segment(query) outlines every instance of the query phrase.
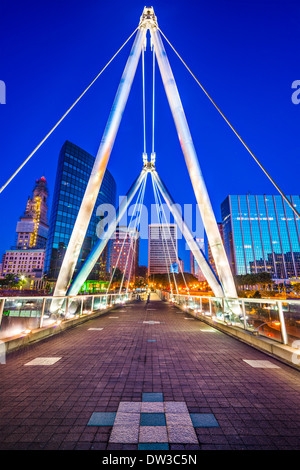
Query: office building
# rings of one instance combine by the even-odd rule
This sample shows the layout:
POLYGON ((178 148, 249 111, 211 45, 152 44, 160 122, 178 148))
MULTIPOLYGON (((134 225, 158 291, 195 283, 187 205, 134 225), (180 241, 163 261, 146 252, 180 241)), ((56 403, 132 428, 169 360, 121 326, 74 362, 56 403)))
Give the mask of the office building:
POLYGON ((154 274, 171 272, 171 267, 174 263, 178 263, 177 246, 177 224, 150 224, 149 227, 148 261, 148 276, 154 274))
MULTIPOLYGON (((249 273, 268 272, 272 274, 273 279, 300 279, 300 224, 291 208, 285 203, 281 195, 229 195, 224 201, 221 206, 225 248, 233 273, 238 275, 249 273)), ((300 210, 300 196, 289 196, 290 200, 296 208, 300 210)))
MULTIPOLYGON (((95 158, 87 152, 67 140, 61 150, 59 155, 49 228, 49 232, 46 250, 45 264, 44 273, 48 280, 56 280, 58 276, 62 262, 86 188, 94 163, 95 158)), ((98 239, 96 230, 101 218, 96 213, 98 206, 102 204, 111 204, 115 207, 116 197, 116 186, 115 181, 110 172, 106 170, 91 218, 80 254, 75 269, 74 274, 75 276, 98 239)), ((87 279, 94 280, 104 279, 108 275, 109 265, 109 242, 106 248, 87 279)))
POLYGON ((111 260, 110 258, 111 273, 114 273, 115 268, 119 268, 122 273, 124 273, 124 277, 129 281, 134 280, 138 275, 139 247, 139 233, 137 229, 125 226, 118 226, 111 240, 111 260))
POLYGON ((26 249, 22 249, 10 250, 6 251, 3 256, 2 265, 2 276, 4 277, 8 274, 13 274, 17 277, 23 277, 29 280, 38 279, 42 278, 43 272, 44 263, 45 255, 45 249, 26 249))

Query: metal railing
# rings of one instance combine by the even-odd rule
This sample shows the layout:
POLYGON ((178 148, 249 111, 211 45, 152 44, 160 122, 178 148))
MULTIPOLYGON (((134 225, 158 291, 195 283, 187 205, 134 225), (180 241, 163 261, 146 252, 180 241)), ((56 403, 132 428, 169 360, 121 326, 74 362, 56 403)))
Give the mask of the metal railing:
POLYGON ((123 293, 121 294, 100 294, 57 297, 50 296, 14 297, 4 297, 0 298, 0 340, 7 339, 18 336, 24 336, 34 330, 52 326, 55 327, 61 323, 71 319, 75 319, 95 313, 109 308, 115 305, 124 303, 131 299, 131 293, 123 293))
POLYGON ((267 299, 241 298, 235 299, 200 296, 173 294, 160 291, 161 298, 176 303, 197 317, 209 317, 216 322, 220 322, 229 326, 237 327, 256 335, 267 337, 283 344, 298 348, 300 337, 300 300, 267 299))

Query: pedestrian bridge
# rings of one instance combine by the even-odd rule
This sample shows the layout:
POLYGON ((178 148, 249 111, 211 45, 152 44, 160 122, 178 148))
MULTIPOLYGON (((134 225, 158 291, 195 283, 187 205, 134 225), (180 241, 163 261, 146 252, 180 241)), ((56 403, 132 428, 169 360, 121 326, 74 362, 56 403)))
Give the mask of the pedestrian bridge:
MULTIPOLYGON (((61 321, 51 325, 47 307, 49 298, 36 299, 31 303, 44 307, 40 315, 23 317, 4 314, 9 305, 13 313, 13 301, 23 303, 17 308, 25 308, 26 299, 5 299, 2 320, 26 318, 28 328, 34 320, 42 326, 20 337, 17 349, 11 351, 1 365, 0 449, 74 449, 123 450, 290 449, 299 449, 300 428, 299 397, 300 388, 299 370, 243 341, 238 341, 223 328, 237 329, 237 326, 225 324, 225 319, 215 320, 215 300, 210 300, 212 316, 206 315, 209 305, 203 297, 200 306, 189 308, 183 299, 160 300, 161 294, 153 294, 142 300, 109 297, 107 305, 100 296, 69 300, 61 321), (53 334, 44 335, 45 341, 35 341, 32 335, 51 329, 53 334), (85 311, 93 307, 92 313, 85 311)), ((277 342, 278 347, 290 347, 260 332, 258 337, 244 330, 252 339, 277 342)), ((9 339, 3 338, 4 343, 16 341, 16 337, 9 339)), ((249 305, 245 303, 247 313, 249 305)))

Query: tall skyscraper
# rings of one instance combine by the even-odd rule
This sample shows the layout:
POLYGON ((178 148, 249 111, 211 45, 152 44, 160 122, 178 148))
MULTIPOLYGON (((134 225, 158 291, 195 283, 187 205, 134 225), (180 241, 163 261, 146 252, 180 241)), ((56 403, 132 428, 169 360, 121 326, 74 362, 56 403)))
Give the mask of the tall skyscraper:
POLYGON ((134 280, 138 275, 139 249, 139 233, 137 229, 125 226, 118 226, 111 241, 111 253, 110 268, 112 274, 116 266, 122 272, 127 280, 134 280))
POLYGON ((166 273, 171 271, 171 267, 174 263, 178 263, 177 246, 177 224, 150 224, 149 227, 148 261, 148 276, 158 273, 166 273))
MULTIPOLYGON (((49 233, 46 251, 45 265, 44 272, 49 280, 56 280, 58 276, 62 262, 86 188, 94 162, 95 158, 87 152, 67 140, 61 150, 59 155, 53 199, 50 221, 49 233)), ((95 243, 98 239, 96 231, 97 225, 100 221, 100 217, 96 215, 97 207, 102 204, 111 204, 115 207, 116 197, 116 183, 110 172, 106 170, 93 212, 75 270, 74 275, 76 274, 90 252, 95 243)), ((109 243, 90 274, 89 279, 94 280, 104 279, 109 269, 109 258, 108 254, 109 248, 109 243)))
POLYGON ((47 218, 47 202, 48 192, 46 179, 42 177, 36 181, 32 198, 28 197, 26 208, 24 214, 17 223, 16 234, 17 232, 16 249, 24 249, 33 248, 42 249, 46 248, 47 237, 49 228, 47 218))
POLYGON ((28 197, 25 211, 17 223, 16 232, 16 246, 12 249, 5 252, 2 261, 2 267, 0 275, 5 276, 8 274, 13 274, 17 277, 24 277, 27 282, 27 287, 30 287, 33 280, 42 278, 43 272, 46 245, 48 232, 47 210, 47 202, 48 192, 46 179, 43 177, 37 179, 34 187, 32 197, 28 197))
MULTIPOLYGON (((281 195, 229 195, 221 205, 225 247, 233 273, 238 275, 249 273, 268 272, 272 274, 273 279, 291 279, 300 278, 300 221, 296 219, 294 212, 284 201, 281 195)), ((300 196, 289 196, 290 200, 299 211, 300 208, 300 196)))

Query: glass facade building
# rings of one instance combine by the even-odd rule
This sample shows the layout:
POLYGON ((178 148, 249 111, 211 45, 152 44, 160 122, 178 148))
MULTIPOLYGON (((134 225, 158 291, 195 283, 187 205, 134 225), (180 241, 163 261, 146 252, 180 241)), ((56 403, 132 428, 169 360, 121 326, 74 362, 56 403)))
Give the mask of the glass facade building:
MULTIPOLYGON (((58 276, 64 255, 68 244, 93 166, 95 158, 84 150, 67 140, 61 149, 59 157, 50 220, 44 268, 44 274, 48 280, 56 280, 58 276)), ((116 183, 110 172, 106 170, 93 212, 75 270, 74 274, 75 276, 98 239, 96 229, 100 219, 96 214, 98 206, 102 204, 112 204, 114 207, 116 203, 116 183)), ((94 280, 104 279, 109 269, 109 243, 87 279, 94 280)))
MULTIPOLYGON (((268 272, 272 274, 273 279, 300 279, 300 222, 290 207, 286 204, 281 195, 229 195, 224 201, 221 206, 224 241, 225 248, 233 273, 238 275, 251 273, 268 272)), ((300 196, 288 196, 294 206, 299 212, 300 206, 300 196)))

